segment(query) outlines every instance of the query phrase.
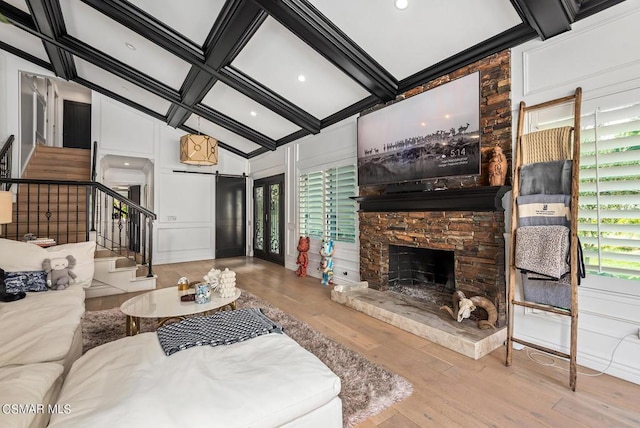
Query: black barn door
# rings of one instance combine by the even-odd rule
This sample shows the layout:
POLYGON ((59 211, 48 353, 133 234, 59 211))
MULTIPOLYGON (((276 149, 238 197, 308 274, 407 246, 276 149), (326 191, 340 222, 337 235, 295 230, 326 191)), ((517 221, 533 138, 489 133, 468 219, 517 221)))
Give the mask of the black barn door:
POLYGON ((245 177, 239 177, 218 175, 216 178, 216 258, 242 256, 246 256, 246 186, 245 177))

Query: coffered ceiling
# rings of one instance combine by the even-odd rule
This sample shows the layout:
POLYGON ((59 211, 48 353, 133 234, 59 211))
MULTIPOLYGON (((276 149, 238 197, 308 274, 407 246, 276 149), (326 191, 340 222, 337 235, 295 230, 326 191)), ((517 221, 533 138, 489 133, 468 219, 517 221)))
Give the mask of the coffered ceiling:
POLYGON ((13 0, 0 2, 0 12, 10 23, 0 23, 0 48, 54 72, 57 76, 76 82, 120 101, 186 132, 204 132, 219 140, 221 148, 249 158, 310 134, 374 105, 395 98, 398 94, 491 54, 535 38, 547 39, 570 29, 572 23, 624 0, 408 0, 406 9, 397 8, 393 0, 13 0))

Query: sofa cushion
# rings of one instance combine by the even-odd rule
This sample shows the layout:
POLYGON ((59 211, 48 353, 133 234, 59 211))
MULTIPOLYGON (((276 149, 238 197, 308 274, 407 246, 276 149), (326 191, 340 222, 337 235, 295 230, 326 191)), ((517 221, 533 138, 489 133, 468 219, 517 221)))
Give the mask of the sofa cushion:
POLYGON ((46 281, 47 273, 44 271, 28 271, 24 272, 5 272, 4 283, 5 281, 6 292, 11 293, 48 291, 46 281))
POLYGON ((340 379, 315 356, 284 334, 273 333, 230 345, 214 347, 193 347, 166 357, 155 333, 145 333, 108 343, 90 350, 75 362, 66 378, 58 402, 70 404, 72 413, 52 415, 50 428, 134 426, 170 427, 174 426, 197 427, 266 427, 281 426, 313 411, 334 399, 341 390, 340 379))
POLYGON ((93 279, 94 267, 95 241, 66 244, 50 247, 45 249, 33 244, 17 241, 5 239, 0 239, 0 267, 8 272, 33 271, 42 270, 42 262, 48 258, 64 258, 71 254, 76 260, 76 265, 72 270, 77 276, 75 283, 87 288, 91 285, 93 279))
POLYGON ((55 403, 58 390, 62 382, 63 367, 55 363, 43 363, 0 368, 0 402, 3 406, 0 412, 0 427, 8 428, 43 427, 47 425, 50 413, 59 410, 48 405, 55 403))
POLYGON ((26 298, 18 301, 6 303, 0 302, 0 335, 0 367, 16 364, 25 364, 47 362, 58 362, 64 360, 71 349, 76 331, 80 325, 84 311, 84 302, 85 292, 81 286, 74 284, 63 290, 44 293, 27 293, 26 298))

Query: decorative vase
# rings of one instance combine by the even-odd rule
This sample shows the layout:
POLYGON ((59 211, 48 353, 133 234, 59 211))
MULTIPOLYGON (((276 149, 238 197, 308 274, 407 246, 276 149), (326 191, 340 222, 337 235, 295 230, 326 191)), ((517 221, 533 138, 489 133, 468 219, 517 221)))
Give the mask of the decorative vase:
POLYGON ((235 272, 231 271, 227 268, 221 273, 219 281, 218 292, 222 298, 229 298, 235 296, 236 276, 235 272))

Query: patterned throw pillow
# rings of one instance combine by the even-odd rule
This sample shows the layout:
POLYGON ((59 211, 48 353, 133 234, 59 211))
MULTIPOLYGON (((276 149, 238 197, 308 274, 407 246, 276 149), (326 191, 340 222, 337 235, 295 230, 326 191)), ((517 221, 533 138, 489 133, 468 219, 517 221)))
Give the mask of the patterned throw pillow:
POLYGON ((46 281, 47 273, 44 271, 28 271, 26 272, 6 272, 4 279, 7 293, 30 292, 48 291, 46 281))

